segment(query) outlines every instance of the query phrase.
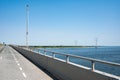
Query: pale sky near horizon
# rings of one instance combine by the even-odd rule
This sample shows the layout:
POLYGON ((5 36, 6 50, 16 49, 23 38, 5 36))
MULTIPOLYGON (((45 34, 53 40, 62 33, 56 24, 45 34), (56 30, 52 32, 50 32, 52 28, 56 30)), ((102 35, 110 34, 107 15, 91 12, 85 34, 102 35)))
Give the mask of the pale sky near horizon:
POLYGON ((4 42, 8 44, 10 44, 25 45, 26 37, 25 39, 26 29, 26 13, 25 8, 26 4, 29 4, 30 8, 29 19, 29 45, 76 45, 74 44, 81 45, 95 45, 95 39, 98 38, 98 45, 113 46, 120 46, 120 0, 0 0, 0 43, 4 42))

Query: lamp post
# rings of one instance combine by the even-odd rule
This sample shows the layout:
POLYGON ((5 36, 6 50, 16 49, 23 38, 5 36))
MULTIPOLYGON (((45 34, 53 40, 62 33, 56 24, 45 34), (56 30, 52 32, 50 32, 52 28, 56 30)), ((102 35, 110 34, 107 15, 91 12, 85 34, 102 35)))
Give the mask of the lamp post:
POLYGON ((28 50, 29 45, 28 47, 28 33, 29 21, 29 5, 26 5, 26 47, 28 50))

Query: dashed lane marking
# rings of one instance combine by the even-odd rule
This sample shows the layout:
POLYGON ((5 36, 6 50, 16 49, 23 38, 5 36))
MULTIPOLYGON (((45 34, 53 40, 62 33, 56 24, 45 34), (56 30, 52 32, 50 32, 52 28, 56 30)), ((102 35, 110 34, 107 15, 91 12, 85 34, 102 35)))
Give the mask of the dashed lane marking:
POLYGON ((19 63, 16 57, 15 58, 15 53, 14 55, 10 49, 10 53, 11 52, 13 56, 15 61, 19 67, 20 71, 21 70, 24 77, 25 79, 27 77, 25 73, 24 73, 22 68, 19 63))
POLYGON ((18 66, 21 66, 19 65, 21 64, 17 63, 18 66))
POLYGON ((22 73, 25 78, 27 77, 25 73, 23 71, 22 73))
POLYGON ((19 67, 20 70, 23 70, 21 69, 23 68, 19 67))

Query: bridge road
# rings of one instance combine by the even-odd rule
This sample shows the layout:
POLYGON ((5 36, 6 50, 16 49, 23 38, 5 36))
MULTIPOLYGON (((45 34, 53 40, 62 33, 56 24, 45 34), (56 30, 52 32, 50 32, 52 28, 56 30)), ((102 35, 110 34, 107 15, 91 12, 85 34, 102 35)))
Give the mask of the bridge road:
POLYGON ((7 47, 6 45, 2 51, 1 53, 0 51, 0 80, 53 80, 53 79, 41 70, 38 68, 24 57, 12 48, 8 46, 7 47))

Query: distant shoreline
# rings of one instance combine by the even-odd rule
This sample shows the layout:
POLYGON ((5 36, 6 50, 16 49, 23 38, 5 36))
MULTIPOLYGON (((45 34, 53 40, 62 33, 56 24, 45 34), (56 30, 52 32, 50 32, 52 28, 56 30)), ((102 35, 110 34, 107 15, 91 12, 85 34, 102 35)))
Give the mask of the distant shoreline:
MULTIPOLYGON (((28 47, 37 48, 86 48, 95 47, 97 46, 30 46, 28 47)), ((100 47, 102 46, 98 46, 96 47, 100 47)), ((24 47, 26 46, 21 46, 24 47)))

